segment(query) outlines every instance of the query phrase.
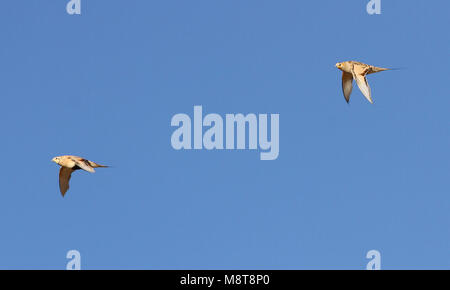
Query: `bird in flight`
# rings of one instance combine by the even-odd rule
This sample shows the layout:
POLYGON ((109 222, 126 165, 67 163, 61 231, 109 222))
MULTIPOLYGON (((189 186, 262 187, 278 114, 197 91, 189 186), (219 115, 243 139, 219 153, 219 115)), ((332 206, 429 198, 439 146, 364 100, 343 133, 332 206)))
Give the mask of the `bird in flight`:
POLYGON ((335 66, 343 72, 342 79, 342 88, 345 99, 349 104, 350 96, 352 91, 353 83, 354 78, 360 90, 367 100, 371 103, 373 102, 371 95, 371 90, 366 78, 366 75, 378 72, 389 70, 388 68, 384 68, 378 67, 373 66, 359 62, 353 61, 346 61, 335 64, 337 65, 335 66))
POLYGON ((80 157, 69 155, 55 157, 51 160, 61 166, 59 174, 59 185, 61 193, 63 197, 69 188, 69 181, 71 177, 72 172, 81 169, 93 173, 95 172, 94 168, 105 167, 109 167, 107 166, 101 165, 86 159, 80 157))

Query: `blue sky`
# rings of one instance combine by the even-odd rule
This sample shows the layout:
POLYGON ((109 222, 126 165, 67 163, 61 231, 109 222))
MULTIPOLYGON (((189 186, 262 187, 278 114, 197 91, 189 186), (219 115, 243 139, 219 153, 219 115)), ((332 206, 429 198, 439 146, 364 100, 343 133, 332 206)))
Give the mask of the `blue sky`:
POLYGON ((152 1, 82 1, 82 16, 68 15, 65 10, 66 1, 18 1, 2 2, 0 21, 0 94, 2 102, 0 120, 2 163, 0 170, 0 269, 65 269, 67 250, 80 250, 82 269, 364 269, 368 261, 364 256, 372 248, 381 252, 382 269, 450 269, 450 184, 449 71, 449 3, 445 1, 382 1, 382 15, 368 15, 365 8, 367 1, 228 0, 152 1), (280 155, 276 161, 260 161, 258 151, 174 150, 170 144, 172 116, 179 113, 193 114, 193 105, 202 105, 204 113, 275 113, 280 114, 280 155), (333 65, 343 60, 356 60, 379 66, 406 68, 368 76, 375 104, 368 103, 356 87, 347 106, 340 89, 341 74, 333 65), (113 167, 92 173, 75 172, 65 199, 58 190, 58 166, 50 158, 65 154, 78 155, 113 167))

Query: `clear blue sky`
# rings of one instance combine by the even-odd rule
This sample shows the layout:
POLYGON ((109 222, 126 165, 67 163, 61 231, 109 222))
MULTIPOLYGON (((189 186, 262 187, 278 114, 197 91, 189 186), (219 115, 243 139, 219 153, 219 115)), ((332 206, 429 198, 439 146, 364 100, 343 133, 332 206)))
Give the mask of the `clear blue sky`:
POLYGON ((365 8, 367 1, 230 0, 150 1, 83 1, 82 16, 69 16, 65 10, 66 1, 20 1, 2 2, 0 21, 0 84, 1 108, 0 121, 2 164, 0 171, 0 269, 65 269, 67 250, 80 250, 84 269, 365 269, 367 250, 380 250, 383 269, 450 269, 450 185, 449 10, 449 1, 382 1, 382 16, 369 16, 365 8), (260 161, 258 151, 175 151, 170 144, 172 116, 179 113, 193 114, 193 105, 202 105, 204 113, 280 113, 280 155, 276 161, 260 161), (356 87, 347 106, 341 91, 341 74, 334 66, 336 61, 356 60, 379 66, 406 68, 368 76, 375 104, 368 103, 356 87), (93 173, 75 172, 65 199, 58 190, 58 166, 50 161, 53 156, 65 154, 79 155, 114 167, 93 173))

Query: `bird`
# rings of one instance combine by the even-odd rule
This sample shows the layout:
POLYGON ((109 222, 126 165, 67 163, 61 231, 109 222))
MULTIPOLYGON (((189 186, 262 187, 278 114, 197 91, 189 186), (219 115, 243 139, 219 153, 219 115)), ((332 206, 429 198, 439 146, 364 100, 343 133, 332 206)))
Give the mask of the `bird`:
POLYGON ((63 197, 64 197, 66 193, 69 188, 69 181, 71 177, 72 172, 81 169, 93 173, 95 172, 94 168, 99 168, 103 167, 104 168, 109 167, 107 166, 98 164, 94 162, 81 157, 70 155, 65 155, 61 156, 53 157, 52 162, 56 163, 61 166, 59 173, 59 185, 60 191, 63 197))
POLYGON ((390 70, 389 68, 385 68, 377 67, 360 62, 354 61, 346 61, 335 64, 335 66, 343 72, 342 79, 342 88, 345 99, 348 104, 350 99, 350 95, 352 91, 353 83, 354 78, 360 90, 365 97, 369 102, 373 104, 373 101, 371 95, 371 90, 366 78, 366 75, 374 73, 383 71, 390 70))

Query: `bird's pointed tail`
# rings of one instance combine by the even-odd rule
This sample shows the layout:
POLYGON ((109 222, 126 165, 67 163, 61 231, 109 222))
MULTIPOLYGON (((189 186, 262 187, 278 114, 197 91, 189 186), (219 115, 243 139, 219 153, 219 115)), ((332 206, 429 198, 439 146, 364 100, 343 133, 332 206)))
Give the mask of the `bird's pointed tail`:
POLYGON ((371 73, 375 73, 383 71, 392 70, 389 68, 373 67, 372 66, 370 74, 371 73))
POLYGON ((403 70, 408 68, 405 67, 400 67, 396 68, 391 68, 388 70, 403 70))
POLYGON ((378 72, 392 70, 402 70, 407 68, 403 67, 387 68, 381 67, 371 66, 370 68, 370 72, 368 74, 376 73, 378 72))
POLYGON ((103 165, 90 161, 90 165, 94 168, 107 168, 111 166, 109 166, 103 165))
POLYGON ((372 69, 372 73, 381 72, 381 71, 396 70, 400 70, 407 69, 403 67, 389 68, 373 67, 372 69))

